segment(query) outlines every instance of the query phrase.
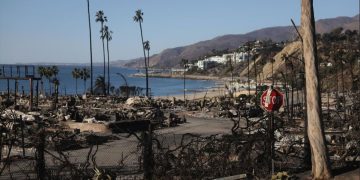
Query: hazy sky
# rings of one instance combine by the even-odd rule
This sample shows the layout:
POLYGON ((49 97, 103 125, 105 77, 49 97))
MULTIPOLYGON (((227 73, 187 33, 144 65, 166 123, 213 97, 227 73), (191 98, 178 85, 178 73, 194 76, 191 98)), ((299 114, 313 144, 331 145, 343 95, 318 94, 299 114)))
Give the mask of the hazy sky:
MULTIPOLYGON (((137 9, 141 9, 144 13, 144 20, 143 24, 144 40, 150 40, 151 54, 158 53, 167 48, 182 46, 205 40, 211 39, 217 36, 228 34, 240 34, 261 28, 272 26, 282 26, 291 25, 290 17, 299 25, 300 19, 300 0, 90 0, 90 8, 92 28, 93 56, 95 62, 102 62, 102 47, 100 39, 100 24, 95 22, 96 11, 103 10, 109 21, 108 26, 113 32, 113 39, 110 43, 110 60, 130 59, 142 56, 140 33, 138 23, 133 22, 133 17, 137 9)), ((86 0, 0 0, 0 63, 60 62, 67 63, 78 63, 89 62, 89 37, 86 0)), ((314 0, 315 18, 320 19, 341 16, 353 16, 359 13, 359 0, 314 0)))

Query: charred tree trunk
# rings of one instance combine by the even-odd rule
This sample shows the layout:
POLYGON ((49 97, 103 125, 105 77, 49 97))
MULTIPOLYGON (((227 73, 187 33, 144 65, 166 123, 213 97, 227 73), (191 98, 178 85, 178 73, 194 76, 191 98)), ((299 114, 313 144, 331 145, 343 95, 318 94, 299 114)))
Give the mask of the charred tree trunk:
POLYGON ((323 126, 321 118, 321 104, 318 74, 317 59, 316 43, 315 38, 315 28, 313 6, 313 0, 302 0, 301 9, 302 13, 301 20, 301 25, 303 32, 303 44, 305 67, 307 99, 308 133, 312 156, 312 174, 314 179, 328 179, 332 177, 331 173, 325 140, 323 126))

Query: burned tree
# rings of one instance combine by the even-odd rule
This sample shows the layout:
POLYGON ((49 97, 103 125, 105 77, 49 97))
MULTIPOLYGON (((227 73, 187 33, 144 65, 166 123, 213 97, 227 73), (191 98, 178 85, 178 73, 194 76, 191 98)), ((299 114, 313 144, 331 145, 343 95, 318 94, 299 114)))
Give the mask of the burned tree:
POLYGON ((301 19, 301 23, 303 34, 303 49, 305 65, 306 86, 307 96, 306 95, 307 103, 308 127, 308 132, 312 155, 312 174, 314 179, 328 179, 332 177, 330 167, 325 140, 322 122, 321 117, 321 101, 318 70, 317 61, 317 54, 315 36, 315 25, 314 21, 313 0, 302 0, 301 8, 302 14, 301 19))

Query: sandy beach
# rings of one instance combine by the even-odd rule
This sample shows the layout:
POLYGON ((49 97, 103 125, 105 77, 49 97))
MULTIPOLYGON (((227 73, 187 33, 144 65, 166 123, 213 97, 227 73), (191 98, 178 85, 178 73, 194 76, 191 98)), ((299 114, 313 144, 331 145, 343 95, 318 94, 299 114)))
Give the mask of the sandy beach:
MULTIPOLYGON (((205 91, 201 91, 193 92, 195 91, 188 92, 187 91, 185 96, 187 100, 192 100, 201 99, 205 97, 205 96, 210 98, 220 96, 224 96, 226 92, 224 85, 221 87, 214 87, 209 89, 205 91)), ((179 99, 183 99, 184 97, 184 95, 182 94, 176 94, 178 95, 160 96, 156 96, 153 98, 158 99, 172 99, 174 98, 179 99)))
MULTIPOLYGON (((222 96, 228 95, 227 92, 226 88, 225 90, 225 85, 224 83, 221 85, 219 85, 216 87, 211 88, 205 91, 190 92, 186 92, 186 94, 185 96, 187 100, 196 100, 204 98, 204 97, 209 98, 217 97, 222 96)), ((174 98, 179 99, 183 99, 185 95, 181 94, 176 94, 178 95, 160 96, 156 96, 153 98, 158 99, 172 99, 174 98)), ((242 94, 248 95, 249 91, 247 90, 242 90, 234 93, 234 94, 236 97, 242 94)), ((251 89, 250 94, 254 94, 255 92, 256 91, 252 90, 251 89)))

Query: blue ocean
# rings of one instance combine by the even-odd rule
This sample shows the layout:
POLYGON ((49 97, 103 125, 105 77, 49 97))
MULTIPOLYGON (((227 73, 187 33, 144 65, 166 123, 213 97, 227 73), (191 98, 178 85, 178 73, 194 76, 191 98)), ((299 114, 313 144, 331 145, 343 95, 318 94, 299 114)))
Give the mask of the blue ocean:
MULTIPOLYGON (((183 79, 165 78, 149 78, 149 88, 151 88, 151 96, 168 96, 182 94, 183 92, 183 79)), ((116 73, 120 73, 125 76, 129 86, 135 86, 145 88, 146 86, 146 82, 144 77, 131 77, 132 74, 138 73, 138 70, 134 69, 129 69, 118 67, 110 67, 110 84, 116 88, 120 86, 125 85, 125 82, 121 76, 116 73)), ((72 75, 72 71, 76 68, 83 68, 86 66, 79 66, 61 65, 63 66, 58 66, 59 70, 57 77, 60 83, 59 88, 59 93, 62 95, 69 95, 76 94, 76 81, 72 75)), ((186 79, 186 88, 188 92, 195 91, 205 91, 205 90, 215 86, 215 81, 207 80, 192 80, 186 79)), ((85 89, 90 89, 90 77, 84 85, 84 80, 78 79, 77 82, 77 89, 79 95, 85 92, 85 89)), ((29 91, 29 81, 25 80, 20 80, 18 84, 18 92, 22 93, 23 90, 26 95, 29 91)), ((93 66, 94 85, 95 85, 95 81, 98 76, 103 74, 103 66, 93 66)), ((7 92, 7 81, 3 79, 0 79, 0 92, 5 93, 7 92)), ((49 87, 47 78, 43 78, 43 83, 44 91, 49 92, 49 87)), ((15 81, 10 79, 9 83, 10 91, 13 92, 15 91, 15 81)), ((41 87, 39 81, 39 92, 41 87)), ((34 82, 34 91, 36 86, 34 82)), ((37 69, 37 66, 34 67, 37 69)), ((91 68, 87 66, 87 68, 91 68)), ((38 75, 35 76, 39 77, 38 75)))

